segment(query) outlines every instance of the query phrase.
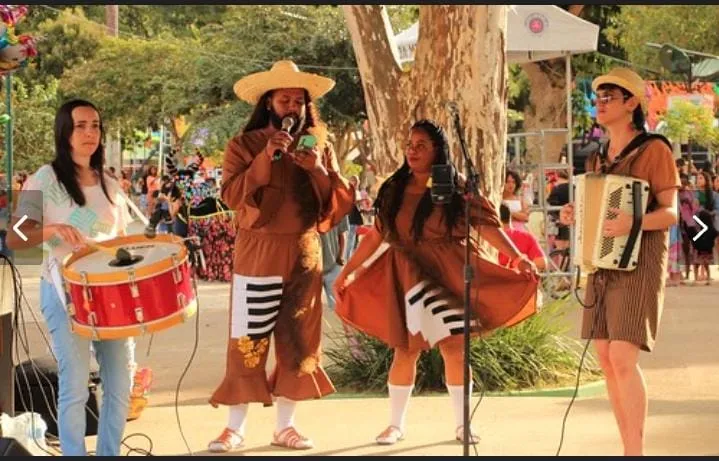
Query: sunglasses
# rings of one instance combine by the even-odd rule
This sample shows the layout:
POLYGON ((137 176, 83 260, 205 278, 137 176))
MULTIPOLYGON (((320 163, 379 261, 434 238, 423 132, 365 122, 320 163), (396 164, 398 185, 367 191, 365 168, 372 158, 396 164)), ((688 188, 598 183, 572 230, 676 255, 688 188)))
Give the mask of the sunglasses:
POLYGON ((605 95, 603 96, 598 96, 595 100, 591 101, 591 105, 594 106, 600 105, 605 105, 609 103, 613 100, 617 100, 622 99, 622 103, 631 97, 624 95, 619 96, 613 95, 605 95))

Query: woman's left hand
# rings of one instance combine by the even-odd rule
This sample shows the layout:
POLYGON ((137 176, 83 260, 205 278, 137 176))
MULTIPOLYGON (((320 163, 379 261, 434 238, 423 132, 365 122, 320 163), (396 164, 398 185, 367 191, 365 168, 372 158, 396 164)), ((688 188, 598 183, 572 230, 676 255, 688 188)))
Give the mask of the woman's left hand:
POLYGON ((615 218, 605 221, 603 232, 603 235, 609 237, 615 237, 627 235, 630 233, 633 222, 632 216, 616 208, 611 208, 608 210, 616 214, 615 218))
POLYGON ((538 276, 538 271, 536 266, 533 261, 527 258, 526 255, 522 254, 513 261, 511 267, 517 270, 521 273, 525 275, 529 279, 536 279, 538 276))
POLYGON ((293 159, 295 163, 302 168, 309 172, 320 169, 322 166, 321 157, 318 149, 315 147, 311 149, 295 151, 293 154, 293 159))

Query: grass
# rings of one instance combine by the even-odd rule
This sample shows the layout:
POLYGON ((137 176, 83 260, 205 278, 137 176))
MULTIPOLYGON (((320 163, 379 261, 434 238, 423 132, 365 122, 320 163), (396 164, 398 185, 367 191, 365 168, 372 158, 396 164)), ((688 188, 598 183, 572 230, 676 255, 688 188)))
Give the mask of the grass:
MULTIPOLYGON (((504 392, 564 387, 575 385, 578 366, 585 343, 567 336, 572 324, 566 317, 574 309, 578 309, 575 301, 570 297, 548 303, 538 314, 514 327, 500 330, 485 338, 472 340, 470 348, 470 358, 475 380, 488 392, 504 392)), ((338 329, 328 335, 329 342, 326 346, 327 372, 340 392, 382 393, 386 391, 387 376, 392 360, 393 352, 377 339, 358 333, 354 355, 350 349, 345 333, 338 329)), ((424 393, 445 392, 443 359, 437 348, 421 353, 417 366, 416 392, 424 393)), ((589 352, 585 358, 582 373, 583 383, 595 380, 601 375, 596 360, 589 352)))

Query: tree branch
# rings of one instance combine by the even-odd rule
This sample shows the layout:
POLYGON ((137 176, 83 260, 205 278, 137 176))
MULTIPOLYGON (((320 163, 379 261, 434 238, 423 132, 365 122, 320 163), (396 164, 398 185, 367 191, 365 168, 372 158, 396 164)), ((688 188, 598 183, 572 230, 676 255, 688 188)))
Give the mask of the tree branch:
POLYGON ((401 69, 397 47, 394 40, 394 33, 384 5, 342 5, 346 22, 352 38, 352 42, 359 68, 365 67, 378 77, 385 77, 390 76, 394 79, 398 79, 401 74, 401 69), (372 56, 374 61, 370 64, 361 62, 368 56, 372 56))

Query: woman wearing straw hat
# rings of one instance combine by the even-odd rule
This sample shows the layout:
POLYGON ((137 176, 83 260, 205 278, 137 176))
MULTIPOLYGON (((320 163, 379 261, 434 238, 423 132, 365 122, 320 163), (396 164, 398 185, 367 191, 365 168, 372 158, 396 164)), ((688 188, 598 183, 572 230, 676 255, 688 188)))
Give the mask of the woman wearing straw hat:
MULTIPOLYGON (((642 220, 642 235, 637 269, 630 271, 600 270, 589 276, 585 301, 589 308, 583 310, 582 338, 593 339, 606 380, 608 393, 623 442, 625 455, 642 455, 644 450, 644 432, 647 410, 646 386, 638 362, 640 350, 650 352, 654 346, 662 312, 668 252, 668 229, 677 222, 677 192, 680 185, 679 177, 668 141, 657 135, 648 135, 644 129, 647 104, 644 81, 634 72, 625 68, 615 68, 607 74, 594 79, 592 86, 597 95, 597 120, 608 132, 609 142, 603 152, 587 159, 587 171, 631 176, 648 181, 650 186, 648 209, 642 220)), ((603 230, 605 236, 620 236, 629 234, 632 226, 632 216, 618 211, 616 218, 608 221, 603 230)), ((573 224, 573 204, 568 204, 561 210, 562 224, 573 224)))
POLYGON ((355 191, 341 175, 333 150, 327 142, 326 128, 319 118, 314 101, 332 89, 335 81, 318 75, 301 72, 292 61, 279 61, 268 71, 245 76, 233 86, 237 97, 256 106, 244 130, 229 142, 224 155, 221 199, 235 211, 238 229, 234 253, 226 375, 209 400, 213 407, 221 404, 230 406, 229 421, 220 436, 209 444, 210 452, 227 452, 242 445, 249 402, 271 405, 275 396, 277 403, 277 421, 271 444, 296 449, 312 448, 312 441, 298 433, 293 424, 296 402, 334 393, 334 387, 320 365, 320 351, 322 308, 321 300, 322 280, 319 233, 328 231, 350 212, 355 191), (276 367, 269 379, 265 370, 270 337, 274 332, 276 367), (315 147, 296 150, 300 135, 312 135, 317 142, 315 147), (292 125, 288 130, 282 121, 291 116, 292 125))

